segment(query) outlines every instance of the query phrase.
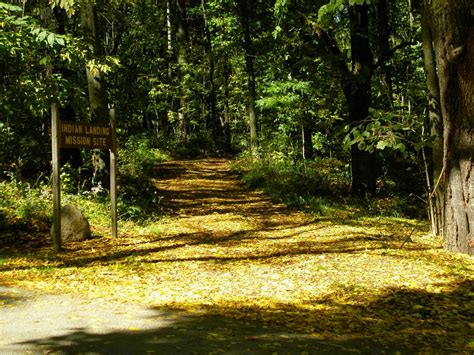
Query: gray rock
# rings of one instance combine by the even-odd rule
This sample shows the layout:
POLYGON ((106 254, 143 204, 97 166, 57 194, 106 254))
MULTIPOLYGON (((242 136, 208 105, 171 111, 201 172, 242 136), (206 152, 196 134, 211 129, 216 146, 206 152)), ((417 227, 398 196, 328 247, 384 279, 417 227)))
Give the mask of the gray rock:
MULTIPOLYGON (((78 242, 83 241, 89 238, 91 233, 89 223, 87 219, 83 214, 77 207, 70 205, 66 205, 61 208, 61 239, 62 243, 74 242, 78 242)), ((51 229, 51 235, 55 234, 54 233, 54 223, 51 229)))

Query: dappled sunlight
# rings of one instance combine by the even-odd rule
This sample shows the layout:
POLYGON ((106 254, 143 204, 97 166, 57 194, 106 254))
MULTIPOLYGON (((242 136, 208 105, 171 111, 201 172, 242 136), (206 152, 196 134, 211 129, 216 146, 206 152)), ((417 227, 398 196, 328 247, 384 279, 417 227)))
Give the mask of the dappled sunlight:
POLYGON ((156 168, 156 184, 165 197, 164 203, 170 217, 155 223, 137 234, 129 231, 119 239, 97 238, 82 243, 67 245, 65 252, 56 255, 48 249, 27 253, 20 253, 0 263, 0 283, 54 292, 70 292, 96 298, 139 302, 159 309, 166 308, 180 309, 197 314, 206 314, 258 321, 307 336, 314 341, 328 341, 332 344, 350 342, 366 342, 383 346, 398 346, 418 349, 464 349, 472 334, 473 262, 467 256, 449 253, 440 249, 440 241, 428 236, 426 223, 398 218, 366 217, 355 211, 352 220, 345 210, 343 218, 337 214, 316 217, 275 204, 259 192, 246 190, 229 171, 227 160, 201 160, 165 163, 156 168))

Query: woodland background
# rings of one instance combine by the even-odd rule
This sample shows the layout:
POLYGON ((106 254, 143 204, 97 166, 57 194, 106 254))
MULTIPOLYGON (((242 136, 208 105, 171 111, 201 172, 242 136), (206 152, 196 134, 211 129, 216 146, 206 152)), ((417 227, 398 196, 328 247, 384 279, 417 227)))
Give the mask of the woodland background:
MULTIPOLYGON (((472 63, 472 1, 361 0, 301 1, 279 0, 108 0, 25 0, 0 4, 0 67, 2 79, 0 102, 0 159, 4 197, 12 189, 26 199, 2 200, 1 221, 5 226, 49 219, 46 207, 42 210, 41 187, 48 186, 50 171, 50 106, 58 101, 62 119, 74 121, 108 122, 109 107, 117 109, 120 153, 120 212, 123 219, 144 217, 159 204, 160 197, 148 176, 154 163, 170 157, 239 156, 235 167, 250 187, 262 187, 277 200, 318 213, 331 204, 345 203, 348 198, 379 213, 430 219, 433 234, 444 236, 446 249, 472 253, 472 114, 472 63)), ((91 165, 91 151, 62 150, 63 190, 89 199, 105 199, 106 183, 99 184, 101 173, 91 165)))

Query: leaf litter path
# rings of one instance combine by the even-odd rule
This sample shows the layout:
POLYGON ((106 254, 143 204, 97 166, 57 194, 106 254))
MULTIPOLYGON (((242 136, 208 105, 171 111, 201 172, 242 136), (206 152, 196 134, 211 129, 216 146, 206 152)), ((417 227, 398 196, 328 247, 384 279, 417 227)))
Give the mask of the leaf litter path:
MULTIPOLYGON (((173 353, 304 353, 397 352, 471 352, 473 328, 473 262, 469 257, 444 252, 437 241, 428 236, 423 223, 399 218, 370 217, 354 208, 334 209, 318 217, 291 210, 282 205, 273 203, 261 193, 246 190, 230 172, 228 160, 209 159, 193 161, 177 161, 160 164, 156 169, 156 183, 164 197, 162 202, 170 216, 160 223, 152 223, 138 231, 123 229, 120 239, 100 238, 68 247, 65 253, 55 255, 47 250, 14 256, 0 263, 0 284, 61 293, 72 293, 98 306, 101 302, 115 307, 117 301, 128 302, 122 309, 132 311, 128 329, 107 329, 100 334, 89 329, 70 330, 67 334, 28 342, 51 350, 77 352, 88 349, 116 351, 103 344, 118 344, 129 354, 133 343, 137 353, 146 350, 173 353), (147 315, 134 316, 133 305, 147 305, 147 315), (413 242, 405 244, 408 235, 413 242)), ((113 316, 117 311, 104 310, 103 320, 124 324, 113 316)))

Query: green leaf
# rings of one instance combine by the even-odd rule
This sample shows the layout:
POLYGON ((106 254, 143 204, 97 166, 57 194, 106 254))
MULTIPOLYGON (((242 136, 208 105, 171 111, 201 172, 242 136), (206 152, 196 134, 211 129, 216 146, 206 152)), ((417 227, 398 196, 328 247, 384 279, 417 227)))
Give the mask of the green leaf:
POLYGON ((51 46, 53 46, 55 42, 56 38, 55 34, 54 33, 50 33, 47 38, 47 43, 51 46))
POLYGON ((14 12, 22 12, 22 8, 18 6, 9 4, 2 2, 0 2, 0 9, 6 9, 7 11, 14 12))
POLYGON ((39 34, 36 39, 39 42, 43 41, 48 35, 48 32, 46 31, 44 31, 40 33, 39 34))
POLYGON ((51 58, 50 56, 46 56, 44 57, 40 60, 40 64, 45 66, 47 65, 51 62, 51 58))
POLYGON ((394 148, 395 150, 399 150, 400 152, 404 152, 406 151, 406 147, 405 144, 401 143, 399 143, 395 145, 394 148))
POLYGON ((61 46, 64 46, 65 44, 65 40, 61 37, 56 37, 55 41, 57 41, 55 42, 61 46))
POLYGON ((383 150, 390 144, 386 141, 379 141, 376 146, 376 148, 380 150, 383 150))

